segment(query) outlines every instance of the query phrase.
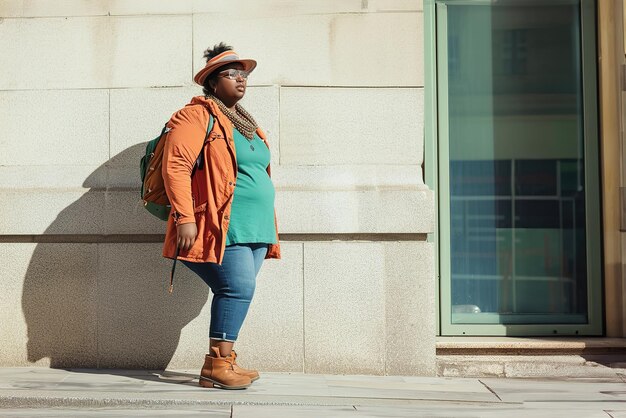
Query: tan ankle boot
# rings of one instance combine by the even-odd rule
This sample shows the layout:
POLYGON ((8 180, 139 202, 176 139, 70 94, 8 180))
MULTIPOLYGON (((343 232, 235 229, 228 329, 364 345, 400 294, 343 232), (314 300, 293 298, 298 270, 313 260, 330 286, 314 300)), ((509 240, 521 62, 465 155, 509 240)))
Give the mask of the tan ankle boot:
POLYGON ((232 350, 231 355, 233 358, 233 368, 235 372, 242 375, 247 376, 250 378, 251 382, 253 382, 258 379, 260 378, 259 374, 256 370, 241 368, 236 362, 237 355, 235 351, 236 350, 232 350))
POLYGON ((211 357, 208 353, 205 357, 205 361, 200 374, 199 382, 200 386, 207 387, 218 387, 224 389, 243 389, 250 386, 251 382, 250 377, 236 373, 233 368, 234 357, 230 355, 226 357, 221 357, 218 347, 210 347, 215 353, 215 357, 211 357))

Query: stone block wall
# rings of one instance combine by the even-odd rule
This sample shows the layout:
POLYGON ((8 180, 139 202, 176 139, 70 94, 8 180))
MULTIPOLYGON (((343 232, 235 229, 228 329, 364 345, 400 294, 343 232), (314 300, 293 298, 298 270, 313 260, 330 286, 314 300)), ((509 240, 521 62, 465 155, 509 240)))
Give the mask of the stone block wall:
POLYGON ((421 1, 200 0, 154 1, 0 0, 0 126, 0 256, 5 265, 0 274, 6 290, 0 293, 0 366, 22 366, 198 369, 206 350, 211 294, 204 283, 180 265, 173 295, 166 293, 170 262, 159 255, 164 224, 146 214, 139 198, 138 160, 146 141, 156 136, 170 115, 202 90, 191 82, 193 74, 203 66, 202 50, 220 41, 231 43, 242 56, 256 58, 259 64, 250 79, 244 104, 267 131, 272 151, 272 167, 283 259, 266 261, 258 278, 257 292, 236 347, 247 365, 268 371, 294 371, 312 373, 435 374, 435 304, 434 249, 425 236, 434 229, 433 193, 423 184, 423 22, 421 1))

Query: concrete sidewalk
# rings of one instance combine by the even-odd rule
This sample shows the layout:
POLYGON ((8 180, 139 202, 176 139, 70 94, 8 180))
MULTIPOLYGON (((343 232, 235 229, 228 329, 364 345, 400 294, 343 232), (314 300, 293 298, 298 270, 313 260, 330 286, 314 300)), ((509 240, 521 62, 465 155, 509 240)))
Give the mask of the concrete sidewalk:
POLYGON ((457 378, 386 376, 319 375, 292 373, 262 373, 261 378, 246 390, 230 391, 198 387, 196 373, 185 371, 102 370, 86 369, 0 368, 0 417, 99 416, 166 416, 255 417, 467 417, 626 417, 626 379, 623 369, 616 369, 613 377, 595 378, 555 379, 457 378))

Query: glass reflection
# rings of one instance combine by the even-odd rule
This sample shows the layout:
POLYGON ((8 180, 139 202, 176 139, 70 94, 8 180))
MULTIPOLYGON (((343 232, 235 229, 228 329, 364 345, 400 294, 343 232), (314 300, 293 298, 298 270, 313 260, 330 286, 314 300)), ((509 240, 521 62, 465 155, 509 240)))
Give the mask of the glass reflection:
POLYGON ((586 323, 586 300, 585 203, 579 2, 575 1, 544 5, 536 2, 510 1, 492 5, 447 5, 447 50, 450 165, 452 323, 586 323))

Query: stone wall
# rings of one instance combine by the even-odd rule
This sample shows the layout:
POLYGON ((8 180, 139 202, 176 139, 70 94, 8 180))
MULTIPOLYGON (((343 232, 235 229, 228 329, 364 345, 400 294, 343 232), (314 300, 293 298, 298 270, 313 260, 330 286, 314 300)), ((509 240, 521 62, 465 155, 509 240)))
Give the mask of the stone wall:
POLYGON ((0 126, 0 255, 5 265, 0 274, 4 289, 0 294, 0 366, 26 366, 128 368, 198 368, 206 351, 211 296, 205 284, 180 265, 173 295, 166 293, 170 263, 159 255, 164 224, 146 215, 139 198, 138 160, 145 142, 156 136, 171 114, 201 92, 191 77, 203 65, 202 50, 222 40, 233 45, 242 56, 256 58, 260 64, 251 77, 244 104, 267 131, 272 150, 273 179, 277 190, 276 206, 283 259, 266 261, 258 278, 257 293, 236 347, 245 364, 262 370, 318 373, 435 374, 435 301, 434 248, 425 238, 434 228, 433 193, 423 183, 423 21, 421 1, 382 0, 154 1, 0 0, 0 126))

